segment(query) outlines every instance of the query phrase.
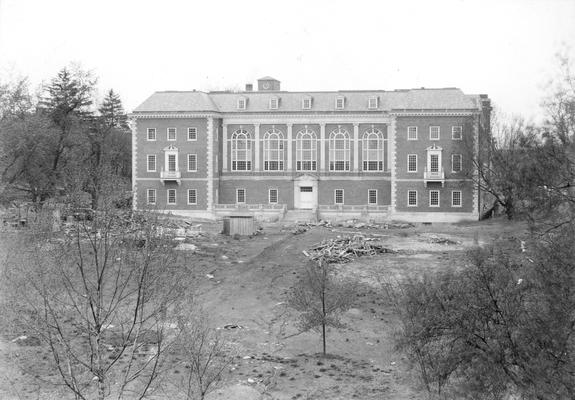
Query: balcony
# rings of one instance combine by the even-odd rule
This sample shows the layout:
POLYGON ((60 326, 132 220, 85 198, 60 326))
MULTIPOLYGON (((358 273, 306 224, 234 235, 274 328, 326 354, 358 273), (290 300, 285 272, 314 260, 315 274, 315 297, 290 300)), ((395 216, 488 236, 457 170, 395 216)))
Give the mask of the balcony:
POLYGON ((181 182, 181 173, 179 170, 173 171, 169 171, 161 170, 160 175, 160 179, 164 185, 167 182, 175 182, 179 185, 181 182))
POLYGON ((426 187, 429 182, 436 182, 441 183, 442 187, 444 185, 445 177, 443 167, 436 171, 432 171, 426 168, 424 172, 424 179, 426 187))

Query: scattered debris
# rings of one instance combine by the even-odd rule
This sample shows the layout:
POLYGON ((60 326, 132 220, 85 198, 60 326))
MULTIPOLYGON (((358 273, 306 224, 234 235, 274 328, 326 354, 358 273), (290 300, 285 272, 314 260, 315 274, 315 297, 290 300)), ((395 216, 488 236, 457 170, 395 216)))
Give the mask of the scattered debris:
POLYGON ((206 274, 206 277, 209 279, 214 279, 214 275, 212 274, 206 274))
POLYGON ((190 251, 195 251, 197 250, 197 246, 193 244, 189 243, 180 243, 174 248, 175 250, 190 251))
POLYGON ((295 229, 290 232, 294 235, 296 235, 301 234, 306 232, 310 229, 305 225, 298 225, 295 229))
POLYGON ((304 251, 304 253, 309 259, 316 260, 322 258, 329 263, 339 263, 348 262, 357 257, 366 256, 370 256, 383 253, 395 253, 395 251, 382 245, 377 238, 366 237, 362 235, 353 235, 355 236, 338 238, 325 241, 311 248, 308 252, 304 251))
POLYGON ((432 243, 448 245, 453 245, 462 244, 458 241, 455 241, 448 238, 436 236, 434 235, 429 237, 429 242, 432 243))

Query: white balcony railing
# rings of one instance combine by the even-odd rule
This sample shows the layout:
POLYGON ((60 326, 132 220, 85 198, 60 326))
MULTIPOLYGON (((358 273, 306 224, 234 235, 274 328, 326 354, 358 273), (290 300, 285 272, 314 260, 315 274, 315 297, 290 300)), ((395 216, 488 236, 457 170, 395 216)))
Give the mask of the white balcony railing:
POLYGON ((424 180, 426 183, 429 182, 441 182, 443 185, 445 178, 445 176, 443 168, 439 168, 437 171, 433 171, 426 168, 424 172, 424 180))
POLYGON ((169 181, 177 181, 179 185, 181 177, 181 173, 179 170, 173 171, 169 171, 161 170, 160 174, 160 178, 162 182, 169 181))

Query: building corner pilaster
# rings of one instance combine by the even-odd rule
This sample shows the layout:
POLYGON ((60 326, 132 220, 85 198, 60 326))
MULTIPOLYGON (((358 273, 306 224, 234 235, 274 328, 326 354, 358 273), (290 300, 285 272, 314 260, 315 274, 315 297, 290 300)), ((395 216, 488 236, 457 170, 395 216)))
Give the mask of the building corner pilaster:
POLYGON ((131 180, 132 190, 132 209, 135 210, 137 209, 137 155, 137 118, 133 116, 129 120, 129 126, 131 130, 132 138, 132 176, 131 180))
POLYGON ((396 131, 396 117, 392 115, 389 130, 389 154, 390 158, 391 178, 391 182, 390 205, 389 212, 391 215, 395 214, 397 205, 397 184, 396 180, 397 172, 397 154, 396 131))
POLYGON ((206 195, 207 211, 213 214, 214 206, 214 195, 213 191, 214 187, 214 124, 213 117, 209 116, 211 117, 207 117, 207 148, 206 146, 207 156, 206 158, 207 162, 207 190, 206 195))

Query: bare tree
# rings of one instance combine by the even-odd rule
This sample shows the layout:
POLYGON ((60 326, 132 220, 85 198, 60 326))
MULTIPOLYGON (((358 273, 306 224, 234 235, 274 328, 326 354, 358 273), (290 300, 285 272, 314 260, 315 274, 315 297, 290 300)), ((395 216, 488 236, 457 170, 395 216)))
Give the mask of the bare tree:
POLYGON ((326 327, 340 328, 344 326, 340 319, 341 313, 350 308, 354 299, 355 287, 351 283, 336 277, 333 265, 321 258, 316 262, 311 262, 306 265, 305 275, 291 291, 288 296, 288 306, 300 312, 299 319, 299 327, 302 332, 313 330, 321 332, 323 354, 326 355, 326 327))
POLYGON ((104 398, 144 398, 152 392, 164 367, 166 359, 177 335, 168 319, 169 312, 187 297, 182 295, 191 290, 188 274, 176 264, 177 253, 173 252, 170 238, 162 233, 157 221, 147 221, 151 217, 142 215, 131 220, 114 212, 109 211, 96 214, 93 221, 80 221, 65 238, 41 237, 30 243, 30 251, 22 257, 7 264, 4 290, 10 299, 11 321, 17 328, 31 332, 47 346, 52 357, 52 365, 58 372, 61 381, 77 399, 104 398))
POLYGON ((204 400, 208 394, 219 387, 234 357, 235 352, 228 343, 224 340, 219 332, 209 327, 205 314, 193 311, 188 313, 179 313, 178 324, 178 341, 177 350, 183 360, 175 367, 180 367, 184 370, 170 381, 181 398, 187 400, 204 400))

